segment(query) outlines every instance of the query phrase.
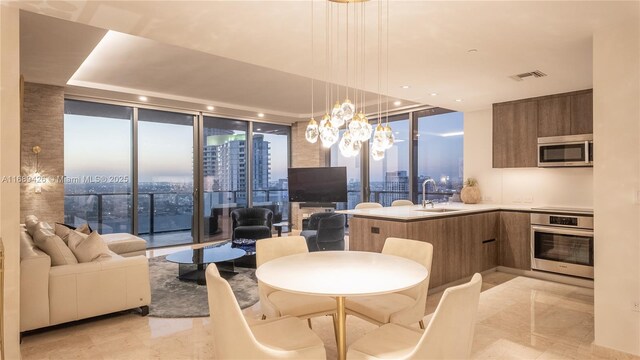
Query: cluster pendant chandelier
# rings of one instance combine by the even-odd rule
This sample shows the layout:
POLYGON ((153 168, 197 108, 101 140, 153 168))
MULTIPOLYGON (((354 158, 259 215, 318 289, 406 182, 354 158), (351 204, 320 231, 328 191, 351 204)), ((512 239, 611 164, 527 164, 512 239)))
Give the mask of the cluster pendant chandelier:
MULTIPOLYGON (((311 118, 306 128, 305 137, 308 142, 316 143, 319 138, 323 147, 328 148, 337 143, 341 154, 346 157, 353 157, 359 155, 364 142, 370 141, 372 134, 371 155, 374 160, 384 159, 385 151, 393 146, 394 142, 393 132, 388 122, 388 100, 386 96, 386 124, 382 124, 383 110, 381 88, 382 38, 383 0, 378 0, 377 8, 378 14, 378 63, 378 123, 374 130, 365 113, 365 90, 360 90, 365 87, 365 35, 366 0, 327 0, 325 8, 325 45, 326 58, 325 81, 325 103, 326 111, 319 124, 313 117, 314 79, 311 84, 311 118), (345 26, 342 40, 340 30, 341 24, 340 20, 342 11, 344 11, 345 26), (341 80, 335 78, 345 73, 346 77, 341 80), (342 100, 341 88, 344 89, 344 100, 342 100), (344 129, 341 139, 339 135, 342 127, 344 129), (347 83, 343 86, 336 85, 340 82, 347 83), (351 95, 355 101, 349 100, 351 95), (342 72, 341 66, 346 71, 342 72)), ((311 0, 311 44, 312 60, 314 57, 313 4, 315 0, 311 0)), ((384 0, 387 14, 386 38, 387 50, 386 69, 388 89, 388 0, 384 0)))

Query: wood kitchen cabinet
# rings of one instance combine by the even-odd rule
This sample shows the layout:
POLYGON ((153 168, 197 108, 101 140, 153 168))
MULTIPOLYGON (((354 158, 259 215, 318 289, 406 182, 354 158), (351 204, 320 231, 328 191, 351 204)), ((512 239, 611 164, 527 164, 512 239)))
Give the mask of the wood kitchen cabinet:
POLYGON ((593 93, 592 89, 502 103, 493 104, 493 168, 537 167, 537 137, 543 137, 588 134, 593 133, 593 93))
POLYGON ((561 136, 571 134, 571 115, 572 105, 570 96, 559 96, 557 97, 543 98, 538 101, 538 137, 561 136))
POLYGON ((593 90, 588 90, 588 91, 576 93, 571 96, 571 134, 575 135, 582 134, 589 134, 593 133, 593 90))
POLYGON ((499 264, 508 267, 525 270, 531 270, 530 214, 527 212, 517 212, 503 211, 500 213, 499 230, 499 264))
POLYGON ((530 167, 537 167, 537 145, 538 123, 538 105, 536 100, 530 101, 523 101, 495 104, 493 106, 493 168, 499 168, 530 167))
POLYGON ((554 95, 546 97, 538 98, 538 137, 559 136, 575 135, 592 133, 593 129, 593 109, 592 90, 585 90, 570 93, 554 95))
POLYGON ((475 273, 490 269, 497 266, 497 241, 499 212, 489 212, 477 214, 447 217, 407 223, 407 238, 429 242, 434 248, 430 285, 432 288, 473 275, 475 273))

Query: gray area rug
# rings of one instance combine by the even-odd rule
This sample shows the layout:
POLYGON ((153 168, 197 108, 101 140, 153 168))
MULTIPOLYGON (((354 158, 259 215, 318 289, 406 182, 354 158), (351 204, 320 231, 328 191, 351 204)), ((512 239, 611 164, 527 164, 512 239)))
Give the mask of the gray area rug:
MULTIPOLYGON (((149 259, 151 290, 151 300, 149 316, 164 318, 203 317, 209 316, 207 293, 207 287, 203 285, 198 285, 194 282, 181 281, 177 278, 178 272, 178 264, 166 261, 165 256, 149 259)), ((239 304, 242 309, 251 306, 256 303, 259 299, 255 269, 235 267, 236 274, 221 272, 222 276, 229 282, 239 304)))

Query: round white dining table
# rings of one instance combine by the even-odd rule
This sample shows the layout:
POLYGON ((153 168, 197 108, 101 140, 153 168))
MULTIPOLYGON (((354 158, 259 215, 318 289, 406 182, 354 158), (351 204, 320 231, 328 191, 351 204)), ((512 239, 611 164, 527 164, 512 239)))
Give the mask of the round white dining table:
POLYGON ((257 269, 256 275, 259 280, 265 284, 276 289, 289 292, 303 294, 335 297, 337 310, 337 342, 338 358, 342 360, 346 358, 345 297, 375 295, 396 292, 410 288, 422 282, 428 275, 427 269, 422 265, 414 261, 402 257, 372 252, 346 251, 324 251, 292 255, 279 258, 266 262, 257 269))

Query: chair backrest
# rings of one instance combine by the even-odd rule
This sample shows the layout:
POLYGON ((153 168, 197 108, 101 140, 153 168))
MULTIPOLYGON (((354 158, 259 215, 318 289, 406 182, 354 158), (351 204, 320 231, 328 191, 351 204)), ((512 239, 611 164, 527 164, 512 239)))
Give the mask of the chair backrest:
POLYGON ((465 359, 470 357, 482 281, 482 276, 476 273, 468 283, 446 289, 430 321, 417 346, 409 357, 411 359, 465 359))
POLYGON ((334 215, 320 219, 317 232, 316 241, 320 250, 344 250, 345 222, 345 214, 334 214, 334 215))
POLYGON ((271 260, 281 257, 296 254, 309 252, 304 236, 288 236, 286 237, 280 237, 264 239, 256 242, 256 264, 258 268, 263 264, 271 260))
POLYGON ((223 359, 228 359, 232 358, 237 359, 265 358, 269 350, 256 340, 245 319, 230 286, 226 280, 221 277, 215 264, 210 264, 206 270, 206 278, 210 316, 212 320, 214 350, 216 353, 216 358, 223 359))
POLYGON ((418 286, 399 292, 416 300, 426 303, 426 298, 430 281, 433 253, 433 245, 427 242, 400 238, 391 237, 386 239, 381 253, 402 257, 419 263, 425 267, 429 273, 426 279, 418 286))
POLYGON ((404 199, 400 199, 398 200, 394 200, 391 204, 391 206, 407 206, 414 205, 414 203, 412 201, 404 199))
POLYGON ((321 212, 319 213, 314 213, 310 215, 307 229, 305 230, 318 230, 318 225, 321 219, 335 215, 335 213, 331 212, 321 212))
POLYGON ((259 208, 242 208, 236 209, 231 212, 232 222, 232 228, 234 229, 239 226, 256 226, 260 225, 263 226, 272 227, 273 213, 271 210, 263 208, 259 208))
MULTIPOLYGON (((269 261, 280 257, 309 252, 305 238, 302 236, 288 236, 286 237, 280 237, 264 239, 256 242, 256 264, 257 268, 269 261)), ((279 310, 272 306, 268 298, 269 295, 277 290, 258 280, 258 290, 263 313, 269 316, 280 316, 279 310)))
POLYGON ((373 202, 363 202, 358 204, 357 204, 354 209, 358 209, 375 208, 379 208, 383 207, 381 204, 373 202))

